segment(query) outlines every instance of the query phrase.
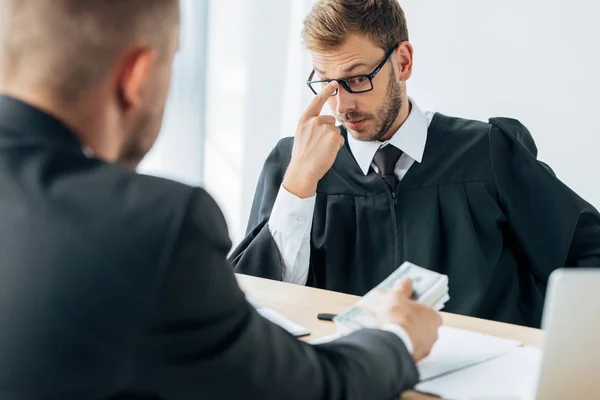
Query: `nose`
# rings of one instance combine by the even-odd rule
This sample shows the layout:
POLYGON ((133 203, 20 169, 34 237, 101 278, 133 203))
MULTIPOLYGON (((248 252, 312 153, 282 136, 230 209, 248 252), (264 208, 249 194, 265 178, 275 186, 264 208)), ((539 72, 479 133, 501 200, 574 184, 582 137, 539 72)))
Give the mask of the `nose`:
POLYGON ((356 108, 356 97, 354 94, 350 93, 340 84, 337 95, 334 97, 336 104, 335 110, 337 114, 347 114, 353 112, 356 108))

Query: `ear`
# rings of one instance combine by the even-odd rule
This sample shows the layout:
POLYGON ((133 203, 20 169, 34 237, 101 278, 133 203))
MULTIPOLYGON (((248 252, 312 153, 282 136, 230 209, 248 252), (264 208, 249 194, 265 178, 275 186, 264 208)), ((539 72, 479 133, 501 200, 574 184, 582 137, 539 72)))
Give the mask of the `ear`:
POLYGON ((120 73, 117 80, 118 90, 119 96, 123 106, 127 110, 137 107, 142 101, 142 95, 144 86, 148 79, 152 69, 156 62, 156 51, 149 48, 144 48, 132 52, 126 56, 121 64, 120 73))
POLYGON ((405 41, 400 43, 394 52, 392 56, 392 60, 394 64, 397 79, 400 81, 407 81, 412 74, 413 60, 413 47, 409 42, 405 41))

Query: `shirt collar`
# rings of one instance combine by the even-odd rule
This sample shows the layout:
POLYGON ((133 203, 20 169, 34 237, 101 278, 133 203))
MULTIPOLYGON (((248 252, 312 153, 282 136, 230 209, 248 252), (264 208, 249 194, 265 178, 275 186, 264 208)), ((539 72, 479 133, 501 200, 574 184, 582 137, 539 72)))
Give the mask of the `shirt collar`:
POLYGON ((416 104, 413 99, 409 98, 411 106, 411 110, 408 117, 391 139, 385 142, 373 141, 360 141, 354 138, 352 134, 348 133, 348 143, 355 159, 364 174, 367 175, 374 156, 378 149, 383 145, 390 144, 401 150, 407 155, 419 163, 422 161, 427 138, 427 132, 431 117, 424 114, 416 104))

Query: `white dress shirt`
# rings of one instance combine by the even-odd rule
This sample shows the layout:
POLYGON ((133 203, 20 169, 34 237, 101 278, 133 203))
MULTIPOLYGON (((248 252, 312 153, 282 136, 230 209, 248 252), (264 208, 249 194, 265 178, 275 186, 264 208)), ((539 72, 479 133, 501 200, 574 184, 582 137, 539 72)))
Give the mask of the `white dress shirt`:
MULTIPOLYGON (((282 185, 274 204, 268 224, 270 232, 273 237, 281 256, 283 267, 282 275, 283 281, 302 285, 306 284, 309 270, 310 250, 310 236, 316 196, 302 199, 288 192, 282 185)), ((411 106, 411 110, 406 120, 390 140, 383 142, 375 141, 369 142, 359 141, 348 133, 348 143, 353 155, 364 174, 368 174, 371 166, 377 173, 378 169, 373 163, 374 155, 380 147, 391 144, 404 152, 397 163, 394 172, 401 181, 414 162, 421 163, 423 156, 427 138, 427 130, 434 113, 423 113, 412 99, 409 99, 411 106)), ((412 353, 412 345, 405 331, 399 327, 395 325, 382 327, 397 334, 404 342, 412 353)))

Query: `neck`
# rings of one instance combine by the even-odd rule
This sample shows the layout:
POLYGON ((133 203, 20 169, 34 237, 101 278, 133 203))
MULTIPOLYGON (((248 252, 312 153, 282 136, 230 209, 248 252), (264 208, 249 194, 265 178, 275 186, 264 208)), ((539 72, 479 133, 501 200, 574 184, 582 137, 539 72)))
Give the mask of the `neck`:
POLYGON ((382 136, 379 140, 383 142, 391 139, 404 123, 408 117, 410 113, 412 106, 409 101, 407 96, 403 96, 402 104, 401 105, 399 114, 394 122, 388 130, 385 135, 382 136))
POLYGON ((3 85, 0 89, 2 93, 20 100, 51 115, 62 122, 76 137, 81 144, 92 152, 95 157, 110 162, 117 161, 121 145, 118 134, 113 133, 119 130, 109 128, 107 121, 106 114, 99 105, 103 103, 95 99, 86 98, 82 97, 72 104, 67 105, 57 96, 49 92, 35 88, 20 87, 15 85, 3 85))

